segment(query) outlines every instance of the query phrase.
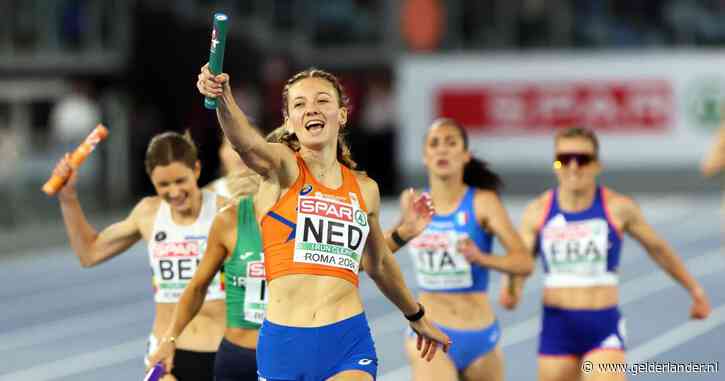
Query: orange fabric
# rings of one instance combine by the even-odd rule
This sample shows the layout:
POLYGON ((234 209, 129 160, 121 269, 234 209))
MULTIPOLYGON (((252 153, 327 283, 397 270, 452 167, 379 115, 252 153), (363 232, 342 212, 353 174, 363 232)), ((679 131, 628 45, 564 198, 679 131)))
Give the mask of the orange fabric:
MULTIPOLYGON (((350 169, 341 164, 343 183, 338 189, 330 189, 319 183, 312 175, 301 157, 297 155, 299 174, 298 178, 295 182, 262 219, 261 226, 263 240, 264 260, 267 281, 286 275, 297 274, 305 274, 337 277, 348 281, 358 287, 359 275, 352 270, 311 263, 298 262, 294 260, 294 254, 297 236, 292 237, 295 232, 298 219, 298 206, 300 195, 309 196, 320 194, 332 203, 343 206, 352 203, 350 193, 355 194, 360 208, 367 214, 367 210, 358 184, 354 174, 350 169)), ((365 243, 361 241, 363 248, 365 243)))

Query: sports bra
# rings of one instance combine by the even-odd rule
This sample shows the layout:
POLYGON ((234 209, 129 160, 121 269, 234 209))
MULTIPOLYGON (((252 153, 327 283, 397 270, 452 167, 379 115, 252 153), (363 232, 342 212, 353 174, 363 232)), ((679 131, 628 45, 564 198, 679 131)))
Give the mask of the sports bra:
POLYGON ((285 275, 296 274, 304 274, 328 276, 340 278, 358 286, 358 271, 369 230, 367 211, 360 189, 353 171, 341 164, 342 184, 338 189, 330 189, 316 181, 301 157, 297 153, 296 157, 300 175, 295 182, 262 219, 261 224, 265 257, 265 271, 268 281, 285 275))
POLYGON ((622 240, 619 232, 611 221, 605 200, 606 187, 598 186, 592 203, 587 209, 577 212, 566 212, 560 208, 556 189, 549 191, 549 208, 541 224, 537 239, 537 252, 540 254, 544 270, 544 287, 586 287, 616 285, 618 281, 618 269, 622 240))

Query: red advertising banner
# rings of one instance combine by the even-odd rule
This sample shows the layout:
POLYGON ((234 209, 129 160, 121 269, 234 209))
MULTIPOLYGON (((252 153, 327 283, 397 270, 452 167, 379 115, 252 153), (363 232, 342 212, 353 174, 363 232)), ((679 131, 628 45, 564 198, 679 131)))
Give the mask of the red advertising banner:
POLYGON ((438 116, 454 118, 473 132, 489 134, 529 133, 539 131, 547 133, 554 129, 579 125, 614 133, 661 133, 672 127, 675 110, 673 87, 668 80, 658 79, 636 80, 547 81, 534 81, 490 82, 477 85, 445 85, 436 89, 434 97, 438 116))

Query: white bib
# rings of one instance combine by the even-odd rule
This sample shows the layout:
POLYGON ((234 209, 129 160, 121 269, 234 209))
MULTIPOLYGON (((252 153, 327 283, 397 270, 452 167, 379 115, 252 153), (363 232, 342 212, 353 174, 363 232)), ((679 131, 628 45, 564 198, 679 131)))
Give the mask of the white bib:
POLYGON ((318 193, 313 196, 299 196, 297 211, 297 223, 295 239, 294 261, 350 270, 357 275, 359 267, 369 230, 366 212, 360 208, 354 193, 350 194, 351 203, 344 202, 337 199, 318 193))
POLYGON ((545 285, 553 287, 581 287, 617 284, 616 275, 607 271, 608 242, 609 228, 606 220, 601 218, 593 218, 588 220, 568 222, 563 218, 556 217, 546 224, 541 232, 541 250, 549 270, 545 277, 545 285))
POLYGON ((264 320, 266 308, 268 301, 268 292, 265 277, 263 260, 261 261, 253 261, 247 263, 247 276, 245 280, 244 313, 244 319, 251 322, 262 324, 264 320))
POLYGON ((425 289, 436 290, 471 287, 473 283, 473 278, 470 264, 462 254, 457 251, 456 247, 459 240, 467 237, 467 234, 449 230, 447 231, 428 231, 410 242, 410 251, 416 267, 416 273, 419 286, 425 289))

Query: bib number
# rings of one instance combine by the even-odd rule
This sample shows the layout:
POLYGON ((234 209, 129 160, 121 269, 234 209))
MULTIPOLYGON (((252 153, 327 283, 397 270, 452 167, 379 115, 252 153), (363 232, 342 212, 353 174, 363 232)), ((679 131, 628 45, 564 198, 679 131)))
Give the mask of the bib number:
POLYGON ((592 276, 604 274, 606 270, 608 245, 608 226, 605 220, 599 219, 585 221, 569 222, 562 226, 547 226, 542 233, 542 247, 550 273, 584 276, 592 276))
POLYGON ((294 261, 344 269, 349 270, 357 274, 364 246, 369 230, 366 213, 355 205, 326 199, 319 197, 309 197, 299 196, 294 261))
POLYGON ((266 308, 268 300, 267 284, 265 279, 248 278, 246 282, 245 298, 244 303, 244 319, 248 321, 260 324, 264 321, 266 308))
POLYGON ((411 251, 416 268, 416 274, 419 285, 423 288, 435 290, 455 288, 466 288, 473 286, 473 280, 470 264, 463 255, 457 252, 456 247, 457 241, 465 236, 455 232, 431 232, 421 236, 411 243, 411 251))

